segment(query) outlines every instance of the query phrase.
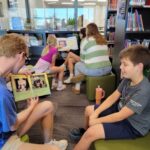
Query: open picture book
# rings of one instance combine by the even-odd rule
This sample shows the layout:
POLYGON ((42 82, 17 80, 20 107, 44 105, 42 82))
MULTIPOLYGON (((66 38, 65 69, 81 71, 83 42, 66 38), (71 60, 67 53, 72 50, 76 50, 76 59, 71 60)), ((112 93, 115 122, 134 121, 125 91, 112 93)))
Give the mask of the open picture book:
POLYGON ((61 38, 57 38, 57 44, 59 48, 57 49, 60 51, 69 51, 70 49, 73 50, 77 50, 78 49, 78 45, 76 36, 71 36, 73 37, 61 38))
POLYGON ((27 99, 33 97, 40 96, 49 95, 51 94, 50 89, 49 83, 48 81, 47 74, 45 73, 39 73, 41 74, 24 75, 11 75, 11 80, 12 90, 14 95, 15 101, 18 101, 27 99))

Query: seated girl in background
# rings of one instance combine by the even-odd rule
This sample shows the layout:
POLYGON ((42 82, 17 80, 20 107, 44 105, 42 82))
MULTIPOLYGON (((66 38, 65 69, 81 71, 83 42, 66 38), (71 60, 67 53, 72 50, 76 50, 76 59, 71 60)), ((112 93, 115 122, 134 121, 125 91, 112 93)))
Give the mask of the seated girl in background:
POLYGON ((58 52, 57 47, 57 40, 55 36, 53 35, 49 35, 47 39, 47 45, 45 49, 44 50, 44 54, 42 53, 43 54, 36 64, 33 68, 32 70, 36 72, 34 73, 40 73, 45 72, 54 74, 52 73, 58 73, 58 86, 56 82, 56 77, 53 78, 52 83, 52 89, 56 88, 59 91, 63 90, 67 87, 63 84, 64 68, 63 66, 57 67, 59 66, 55 66, 55 64, 58 52))
MULTIPOLYGON (((73 70, 74 72, 74 64, 80 61, 80 56, 77 55, 72 52, 69 52, 66 59, 65 60, 64 65, 63 63, 62 67, 63 65, 68 67, 69 73, 70 74, 68 78, 63 82, 67 84, 71 83, 71 80, 74 75, 73 70)), ((81 40, 81 44, 82 42, 82 38, 83 40, 86 36, 86 28, 81 28, 80 31, 79 35, 81 40)))
POLYGON ((84 75, 91 76, 102 76, 107 74, 111 72, 112 67, 110 62, 109 60, 108 51, 107 42, 101 34, 99 33, 97 25, 95 23, 91 23, 86 26, 86 36, 83 40, 80 47, 81 47, 80 61, 75 64, 75 75, 72 79, 71 81, 76 83, 74 87, 72 89, 75 94, 80 94, 80 89, 81 81, 84 76, 84 75))

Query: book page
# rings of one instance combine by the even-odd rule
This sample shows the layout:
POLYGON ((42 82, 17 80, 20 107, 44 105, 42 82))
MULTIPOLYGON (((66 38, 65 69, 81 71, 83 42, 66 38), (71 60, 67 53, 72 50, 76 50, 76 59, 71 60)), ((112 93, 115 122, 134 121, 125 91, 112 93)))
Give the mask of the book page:
POLYGON ((78 48, 77 39, 74 35, 73 37, 63 38, 57 38, 57 43, 59 52, 60 51, 69 51, 70 49, 75 50, 79 49, 78 48))
POLYGON ((19 101, 27 99, 32 97, 48 95, 50 94, 50 89, 48 80, 47 75, 46 73, 39 73, 41 74, 25 75, 11 75, 11 80, 12 88, 15 100, 15 101, 19 101))

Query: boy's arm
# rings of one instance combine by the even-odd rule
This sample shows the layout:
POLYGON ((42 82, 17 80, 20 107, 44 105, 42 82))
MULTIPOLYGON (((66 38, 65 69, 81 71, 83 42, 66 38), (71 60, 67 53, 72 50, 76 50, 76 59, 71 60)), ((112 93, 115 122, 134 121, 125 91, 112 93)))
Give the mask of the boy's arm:
POLYGON ((29 101, 29 106, 25 109, 19 113, 17 115, 16 123, 12 126, 11 127, 11 131, 13 131, 17 130, 20 125, 27 119, 33 110, 36 105, 37 105, 38 101, 38 97, 34 98, 31 98, 29 101))
POLYGON ((111 123, 121 121, 128 118, 128 117, 132 116, 135 112, 129 108, 125 106, 124 106, 119 112, 113 113, 109 115, 95 119, 91 119, 89 123, 90 126, 95 124, 104 123, 111 123))

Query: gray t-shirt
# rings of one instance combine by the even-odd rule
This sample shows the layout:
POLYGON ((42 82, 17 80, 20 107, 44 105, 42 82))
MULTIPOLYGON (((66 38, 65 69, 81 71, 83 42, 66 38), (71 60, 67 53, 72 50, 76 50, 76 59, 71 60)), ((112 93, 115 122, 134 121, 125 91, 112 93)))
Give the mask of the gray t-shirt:
POLYGON ((131 81, 127 79, 123 79, 119 86, 118 85, 118 90, 121 94, 120 103, 119 101, 118 108, 119 110, 125 106, 134 111, 135 113, 127 119, 133 127, 143 135, 147 134, 150 128, 150 84, 147 78, 145 76, 144 78, 140 83, 135 86, 130 86, 130 83, 131 81))

